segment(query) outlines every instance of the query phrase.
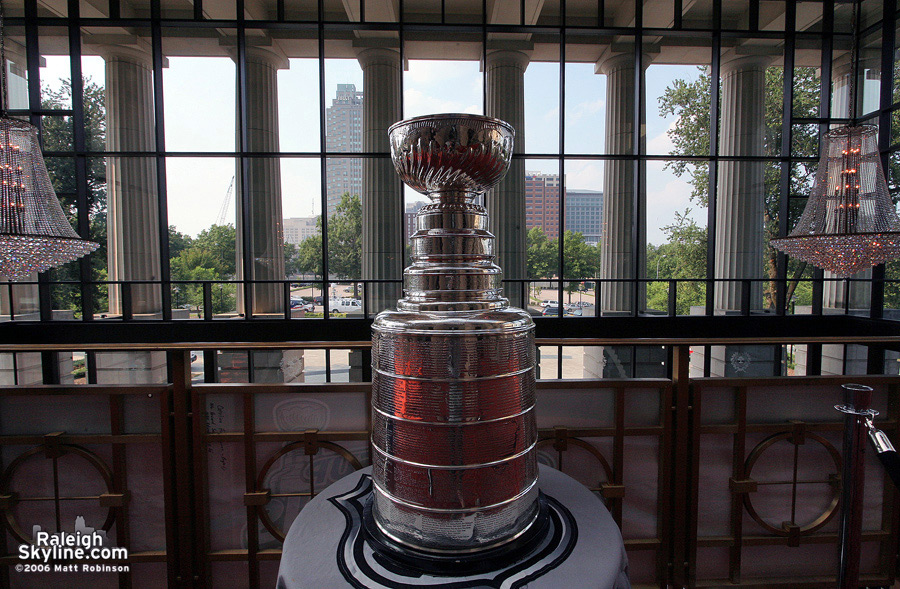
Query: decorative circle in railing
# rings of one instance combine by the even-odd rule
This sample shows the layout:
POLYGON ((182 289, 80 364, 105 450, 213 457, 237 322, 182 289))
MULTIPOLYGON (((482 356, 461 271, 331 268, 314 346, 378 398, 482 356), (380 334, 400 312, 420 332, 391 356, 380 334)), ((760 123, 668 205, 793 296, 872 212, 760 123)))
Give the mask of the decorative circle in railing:
POLYGON ((743 494, 743 503, 750 517, 767 531, 779 536, 792 536, 791 527, 796 527, 796 535, 809 535, 821 528, 836 515, 840 496, 840 486, 841 458, 837 449, 825 438, 808 430, 803 432, 802 438, 794 432, 788 431, 774 434, 761 441, 749 454, 745 463, 745 477, 750 480, 751 474, 764 452, 780 441, 786 441, 794 446, 792 472, 790 480, 756 481, 756 486, 790 486, 792 503, 790 520, 782 520, 781 528, 772 524, 759 513, 753 503, 752 492, 743 494), (805 480, 799 478, 798 467, 800 448, 808 441, 813 441, 825 449, 830 457, 835 469, 833 475, 821 479, 805 480), (800 502, 808 504, 800 495, 800 489, 808 489, 812 486, 826 485, 831 488, 832 497, 826 508, 811 521, 801 525, 796 522, 796 505, 800 502))
MULTIPOLYGON (((0 478, 0 496, 8 496, 8 500, 0 503, 0 509, 3 513, 7 529, 18 540, 23 543, 33 543, 33 538, 21 528, 15 517, 14 506, 22 501, 54 501, 56 521, 60 522, 60 501, 70 501, 101 500, 101 495, 82 495, 71 497, 60 495, 58 481, 59 458, 64 455, 74 455, 82 458, 95 468, 102 478, 108 493, 112 493, 114 488, 112 472, 101 458, 86 448, 77 445, 61 444, 46 444, 29 449, 11 461, 0 478), (26 461, 42 453, 53 462, 54 476, 54 492, 52 497, 36 497, 18 496, 12 493, 12 484, 15 474, 26 461)), ((105 520, 100 529, 109 532, 115 521, 114 507, 110 506, 105 520)))
POLYGON ((257 479, 257 489, 267 492, 266 479, 272 468, 280 458, 299 450, 304 451, 308 457, 309 473, 309 492, 268 493, 269 500, 258 511, 259 518, 265 527, 278 541, 283 542, 287 533, 279 527, 273 519, 267 508, 273 498, 306 497, 313 498, 317 493, 314 483, 315 479, 315 462, 314 457, 318 454, 320 449, 329 450, 348 463, 355 471, 364 467, 352 453, 342 446, 331 442, 317 440, 312 448, 307 441, 302 440, 287 444, 270 456, 260 469, 257 479))
MULTIPOLYGON (((540 456, 540 450, 544 448, 551 447, 557 451, 557 464, 551 466, 564 473, 563 453, 568 451, 569 444, 584 450, 599 463, 605 477, 605 483, 611 483, 613 479, 613 474, 612 469, 604 456, 596 447, 581 439, 572 437, 558 438, 551 437, 540 440, 536 446, 540 456)), ((600 482, 598 486, 588 486, 592 491, 602 493, 602 489, 603 482, 600 482)))

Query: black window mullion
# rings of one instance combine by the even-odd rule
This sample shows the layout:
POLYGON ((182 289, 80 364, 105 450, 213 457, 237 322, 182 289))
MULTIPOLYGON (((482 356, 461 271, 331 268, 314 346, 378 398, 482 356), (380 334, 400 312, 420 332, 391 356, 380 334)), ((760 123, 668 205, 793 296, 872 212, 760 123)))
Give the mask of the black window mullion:
MULTIPOLYGON (((559 77, 559 140, 558 153, 559 195, 558 236, 558 268, 557 275, 559 280, 557 288, 558 316, 564 316, 563 294, 564 262, 564 233, 565 165, 565 117, 566 51, 567 33, 565 7, 565 0, 560 0, 561 19, 560 28, 559 77)), ((595 314, 599 312, 599 301, 596 301, 595 314)), ((523 300, 523 304, 528 302, 523 300)))
POLYGON ((635 0, 635 19, 636 31, 634 47, 634 73, 635 79, 633 99, 633 140, 632 153, 634 157, 632 164, 633 172, 632 222, 631 231, 632 250, 630 263, 632 267, 632 282, 629 286, 632 292, 632 306, 630 314, 634 317, 638 315, 642 303, 640 296, 642 289, 640 288, 641 268, 640 258, 645 249, 645 244, 641 238, 644 233, 640 229, 643 222, 641 204, 644 199, 642 195, 644 188, 642 174, 643 167, 641 158, 643 154, 642 144, 643 130, 642 124, 643 118, 645 88, 643 72, 643 0, 635 0))
MULTIPOLYGON (((710 73, 710 102, 709 159, 708 182, 707 215, 706 306, 705 312, 709 317, 714 314, 715 288, 716 290, 715 273, 716 237, 717 233, 716 220, 717 205, 718 145, 719 111, 721 86, 720 81, 722 39, 721 34, 721 18, 722 0, 713 0, 713 25, 710 73)), ((705 353, 705 365, 704 374, 709 375, 710 350, 707 345, 705 353)))
MULTIPOLYGON (((42 111, 40 77, 39 29, 36 23, 37 13, 37 0, 25 0, 26 28, 26 57, 28 73, 29 116, 30 121, 38 130, 39 141, 43 142, 41 111, 42 111)), ((49 273, 45 272, 38 275, 39 316, 42 322, 52 320, 52 302, 49 273)), ((14 318, 13 289, 11 285, 8 289, 10 305, 10 318, 14 318)), ((8 105, 8 97, 5 97, 8 105)))
POLYGON ((318 34, 319 86, 320 151, 321 229, 322 283, 322 290, 323 316, 326 320, 330 318, 329 306, 328 285, 329 274, 328 259, 327 170, 326 154, 327 150, 326 143, 326 101, 325 74, 324 15, 324 0, 317 0, 317 7, 319 22, 318 34))
POLYGON ((162 36, 160 0, 151 0, 151 33, 154 103, 154 113, 156 154, 158 229, 160 240, 160 268, 162 311, 163 321, 172 320, 172 309, 170 276, 168 227, 166 162, 165 157, 165 131, 163 77, 164 58, 162 47, 162 36))
MULTIPOLYGON (((894 60, 896 41, 896 12, 893 0, 883 0, 883 10, 884 18, 882 24, 881 72, 879 128, 879 144, 883 170, 890 171, 890 160, 889 147, 891 143, 891 118, 892 114, 889 109, 893 102, 894 60)), ((872 277, 870 307, 870 318, 875 319, 882 319, 884 312, 884 282, 886 275, 885 264, 880 264, 873 268, 872 277)), ((878 372, 883 372, 884 353, 882 349, 869 349, 869 359, 870 369, 877 367, 878 355, 883 368, 878 372)))
MULTIPOLYGON (((83 76, 81 65, 80 6, 78 0, 68 0, 68 10, 69 20, 68 33, 70 64, 70 77, 71 83, 73 136, 75 156, 76 192, 78 232, 84 238, 90 238, 90 204, 88 198, 87 178, 86 143, 84 129, 83 76)), ((93 318, 93 289, 91 283, 93 279, 91 261, 93 254, 89 253, 78 260, 81 278, 81 298, 82 316, 86 321, 93 318)))
MULTIPOLYGON (((789 158, 792 154, 792 137, 793 89, 795 54, 795 41, 794 32, 796 20, 796 5, 789 1, 785 6, 785 28, 786 32, 783 61, 783 94, 782 133, 780 151, 781 158, 789 158)), ((788 159, 782 159, 780 166, 779 202, 777 236, 786 238, 789 228, 790 195, 792 162, 788 159)), ((787 256, 779 250, 776 256, 775 311, 778 316, 786 314, 787 256)))
POLYGON ((253 284, 256 277, 252 275, 253 265, 253 254, 252 211, 249 195, 249 181, 248 134, 246 72, 246 32, 243 0, 237 0, 237 66, 236 77, 237 83, 236 106, 238 111, 237 124, 238 142, 239 202, 235 204, 241 208, 241 226, 237 228, 242 237, 241 262, 243 267, 241 287, 244 295, 243 310, 245 320, 253 319, 253 284))

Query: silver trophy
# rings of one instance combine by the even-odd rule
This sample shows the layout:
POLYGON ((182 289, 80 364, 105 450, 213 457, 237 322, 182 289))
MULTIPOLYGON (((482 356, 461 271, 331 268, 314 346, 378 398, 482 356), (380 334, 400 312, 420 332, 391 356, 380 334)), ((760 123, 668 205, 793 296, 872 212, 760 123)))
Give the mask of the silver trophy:
POLYGON ((420 117, 398 122, 389 128, 392 160, 403 181, 432 200, 417 213, 415 234, 410 238, 413 264, 404 271, 404 295, 396 309, 379 313, 373 325, 372 457, 374 490, 370 516, 375 533, 393 545, 421 554, 453 558, 501 550, 534 533, 542 505, 537 487, 534 324, 528 312, 509 306, 501 291, 501 270, 494 262, 494 237, 487 229, 487 213, 474 199, 497 183, 509 169, 515 130, 503 121, 481 116, 449 114, 420 117))

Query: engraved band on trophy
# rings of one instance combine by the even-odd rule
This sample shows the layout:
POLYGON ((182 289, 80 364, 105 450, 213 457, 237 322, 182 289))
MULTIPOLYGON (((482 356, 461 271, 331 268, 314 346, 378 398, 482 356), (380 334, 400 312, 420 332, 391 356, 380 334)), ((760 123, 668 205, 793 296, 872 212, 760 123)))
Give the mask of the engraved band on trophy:
POLYGON ((501 270, 494 262, 494 236, 488 231, 486 211, 474 199, 497 183, 509 169, 515 132, 508 123, 488 117, 460 114, 422 116, 396 123, 389 129, 392 160, 403 182, 432 200, 416 216, 416 230, 411 239, 412 265, 404 271, 404 296, 395 309, 379 313, 373 324, 372 456, 374 489, 370 528, 394 546, 429 555, 456 556, 503 549, 533 532, 543 510, 537 487, 534 324, 527 311, 510 307, 501 290, 501 270))

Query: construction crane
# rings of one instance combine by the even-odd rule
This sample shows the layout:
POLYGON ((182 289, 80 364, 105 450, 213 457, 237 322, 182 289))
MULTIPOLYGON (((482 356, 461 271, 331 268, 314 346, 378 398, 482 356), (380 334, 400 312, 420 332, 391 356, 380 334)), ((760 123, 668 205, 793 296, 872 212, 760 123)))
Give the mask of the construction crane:
POLYGON ((216 220, 216 225, 224 225, 225 221, 231 202, 234 190, 235 177, 233 176, 230 182, 225 196, 216 220))

